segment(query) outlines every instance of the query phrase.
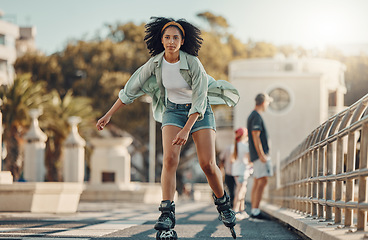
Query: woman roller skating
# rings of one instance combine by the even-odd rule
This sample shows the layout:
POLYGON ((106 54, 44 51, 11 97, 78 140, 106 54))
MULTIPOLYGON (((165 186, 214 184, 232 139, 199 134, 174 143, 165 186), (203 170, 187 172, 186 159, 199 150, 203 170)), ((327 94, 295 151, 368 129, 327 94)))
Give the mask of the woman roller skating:
POLYGON ((219 212, 221 219, 226 226, 232 229, 235 224, 235 215, 230 207, 230 200, 224 191, 221 172, 216 164, 215 153, 215 139, 216 129, 214 116, 210 104, 226 104, 233 107, 238 101, 238 93, 232 85, 222 80, 216 81, 206 73, 197 56, 203 40, 200 36, 200 30, 183 19, 177 20, 154 16, 146 26, 145 42, 152 57, 134 73, 119 94, 119 98, 107 113, 98 121, 96 126, 100 131, 109 122, 114 112, 125 105, 130 103, 140 96, 147 94, 151 96, 153 101, 152 105, 155 120, 162 123, 163 159, 163 164, 161 177, 162 195, 162 201, 159 207, 161 214, 154 227, 157 231, 156 239, 177 239, 176 233, 173 229, 176 223, 175 216, 175 205, 173 201, 176 188, 176 174, 181 148, 187 141, 189 134, 191 134, 195 144, 200 165, 214 194, 214 201, 219 212))

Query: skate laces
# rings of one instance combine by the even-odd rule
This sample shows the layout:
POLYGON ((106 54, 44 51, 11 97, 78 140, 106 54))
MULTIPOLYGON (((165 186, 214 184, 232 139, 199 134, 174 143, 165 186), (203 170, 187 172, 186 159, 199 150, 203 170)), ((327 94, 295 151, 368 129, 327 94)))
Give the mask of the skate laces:
POLYGON ((171 221, 170 217, 169 219, 170 213, 171 212, 162 212, 162 213, 158 220, 160 222, 164 222, 168 219, 171 221))
POLYGON ((221 213, 220 213, 222 217, 222 218, 227 219, 228 219, 232 218, 234 214, 233 211, 232 211, 230 209, 226 210, 221 211, 221 213))
POLYGON ((160 236, 161 238, 165 239, 166 238, 170 238, 170 239, 175 236, 175 233, 172 231, 165 231, 161 233, 160 236))

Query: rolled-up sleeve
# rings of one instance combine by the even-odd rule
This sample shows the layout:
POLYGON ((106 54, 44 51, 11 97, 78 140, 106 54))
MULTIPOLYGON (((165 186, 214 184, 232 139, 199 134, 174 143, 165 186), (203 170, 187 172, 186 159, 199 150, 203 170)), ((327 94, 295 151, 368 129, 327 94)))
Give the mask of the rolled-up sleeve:
POLYGON ((142 88, 143 84, 152 76, 153 72, 153 66, 152 57, 151 59, 133 73, 133 74, 125 85, 123 89, 119 92, 119 98, 124 104, 128 104, 132 103, 135 99, 145 94, 145 93, 142 88))
POLYGON ((198 58, 195 58, 195 61, 192 62, 193 66, 190 66, 192 77, 192 106, 189 112, 189 115, 196 113, 200 113, 199 114, 198 120, 202 120, 207 106, 207 99, 208 81, 207 74, 204 69, 204 68, 198 58))

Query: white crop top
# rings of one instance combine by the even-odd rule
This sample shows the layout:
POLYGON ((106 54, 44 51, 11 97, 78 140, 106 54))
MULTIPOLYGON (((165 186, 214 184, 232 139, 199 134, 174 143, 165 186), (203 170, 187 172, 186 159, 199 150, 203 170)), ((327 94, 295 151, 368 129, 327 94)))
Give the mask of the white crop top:
POLYGON ((180 61, 173 63, 167 62, 163 57, 162 66, 162 77, 163 85, 167 92, 167 96, 170 101, 177 104, 185 104, 192 103, 192 91, 190 87, 180 73, 180 61))

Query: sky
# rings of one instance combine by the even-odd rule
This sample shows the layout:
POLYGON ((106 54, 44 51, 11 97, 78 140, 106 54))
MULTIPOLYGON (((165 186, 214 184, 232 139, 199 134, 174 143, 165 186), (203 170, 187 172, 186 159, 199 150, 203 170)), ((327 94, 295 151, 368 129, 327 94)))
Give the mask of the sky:
POLYGON ((151 16, 160 16, 177 18, 184 18, 199 27, 204 26, 205 22, 196 16, 199 13, 207 11, 224 17, 228 22, 230 26, 229 32, 233 34, 245 43, 250 39, 254 41, 265 41, 277 45, 290 44, 296 46, 302 46, 308 49, 317 48, 321 49, 327 45, 339 46, 345 49, 354 46, 368 53, 368 0, 362 0, 186 0, 178 1, 158 0, 154 1, 150 0, 51 0, 0 0, 0 8, 5 15, 5 19, 14 19, 19 26, 36 26, 37 31, 36 40, 36 47, 47 54, 51 54, 64 48, 68 40, 92 37, 98 30, 104 35, 104 24, 125 23, 131 21, 137 24, 148 22, 151 16))

